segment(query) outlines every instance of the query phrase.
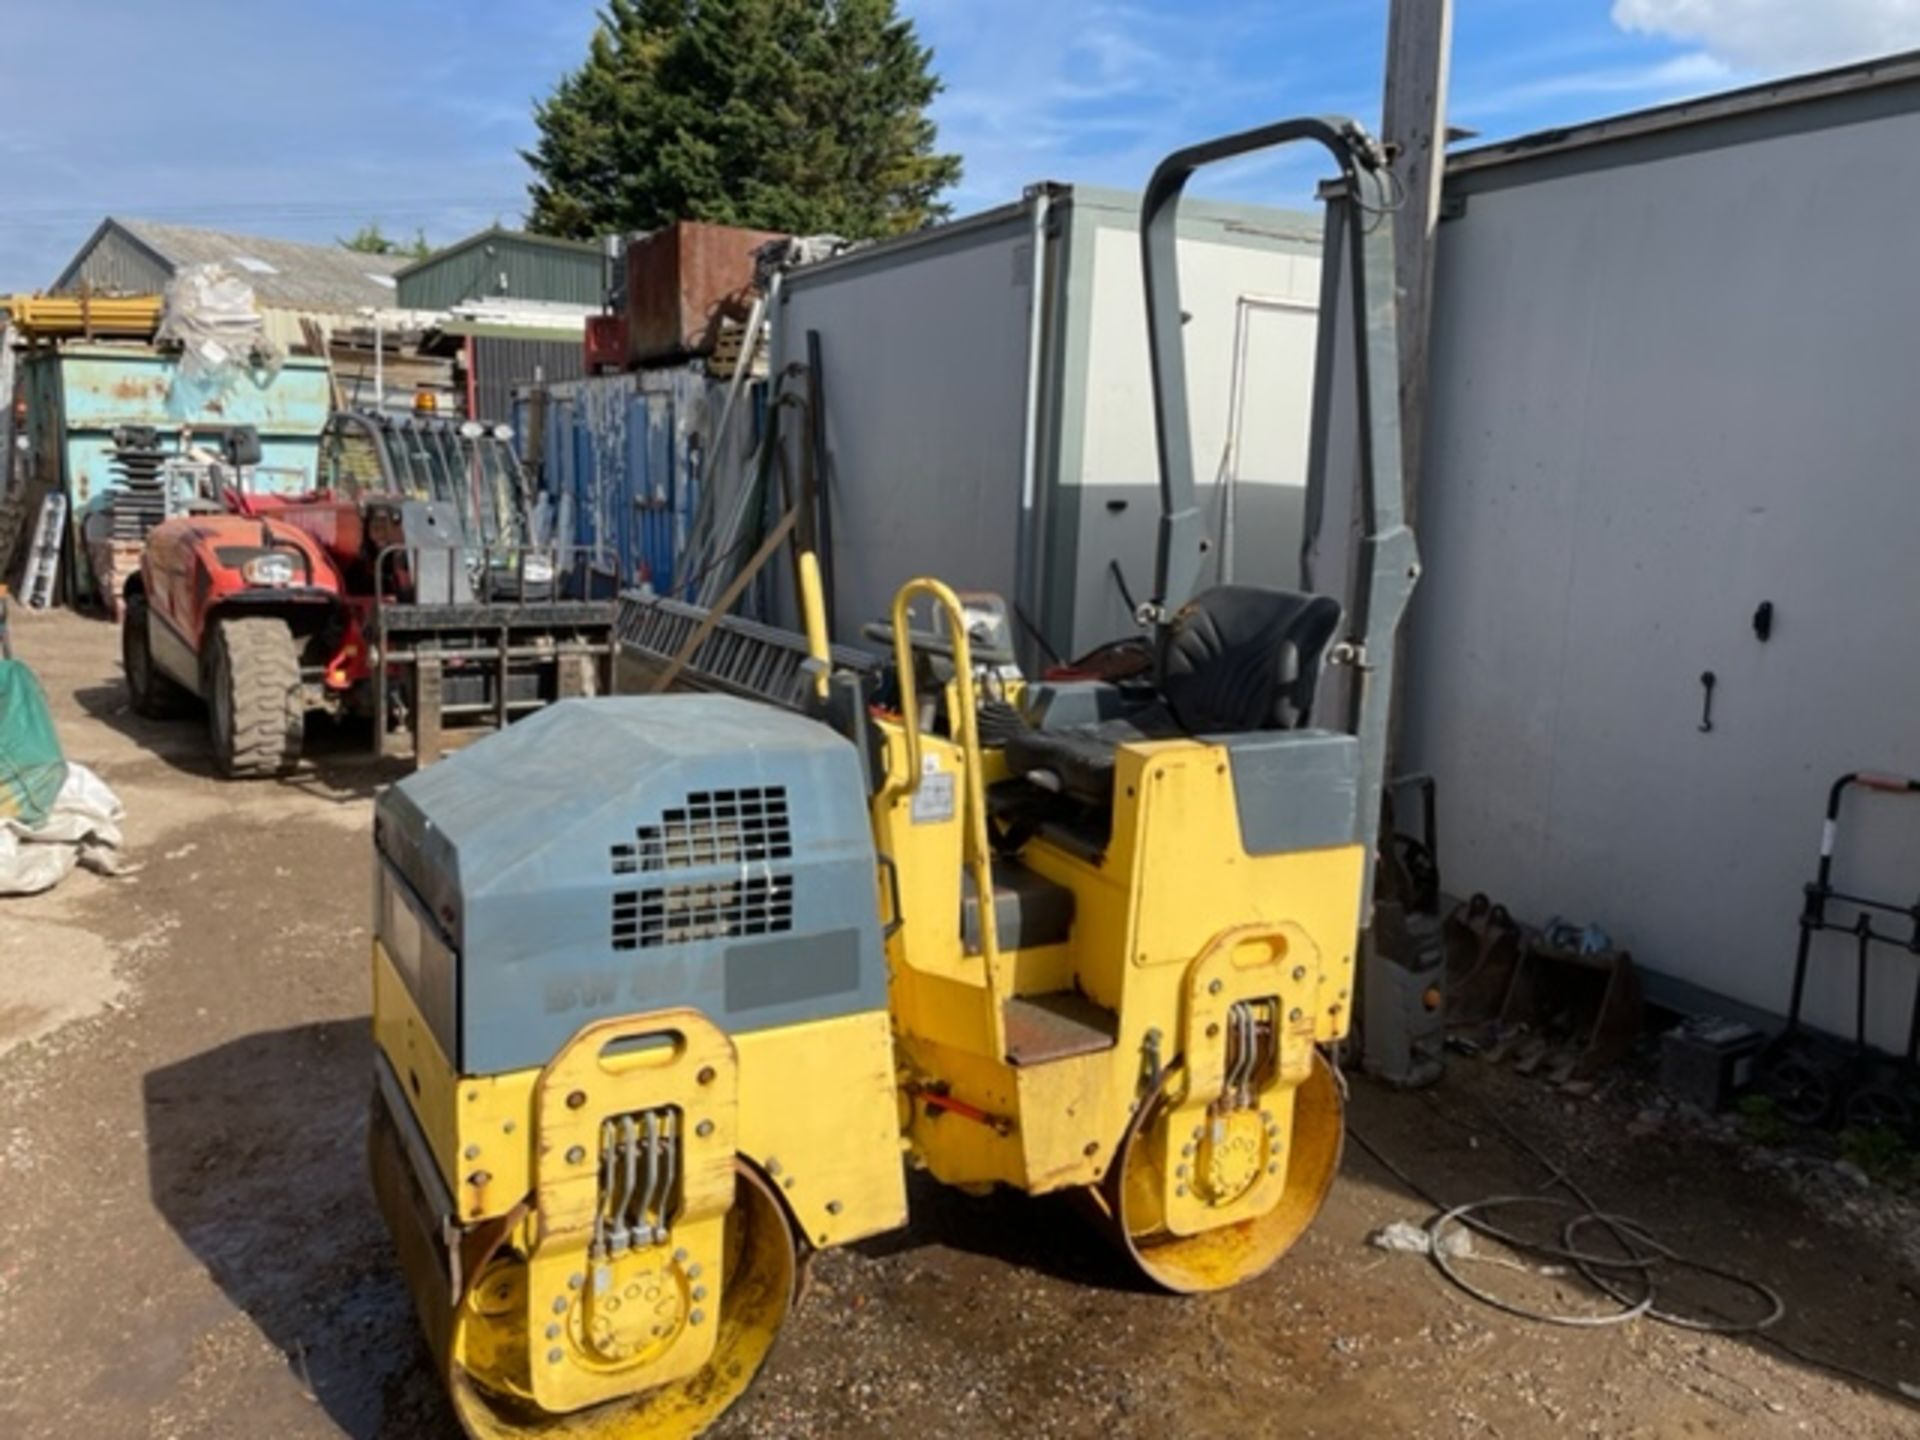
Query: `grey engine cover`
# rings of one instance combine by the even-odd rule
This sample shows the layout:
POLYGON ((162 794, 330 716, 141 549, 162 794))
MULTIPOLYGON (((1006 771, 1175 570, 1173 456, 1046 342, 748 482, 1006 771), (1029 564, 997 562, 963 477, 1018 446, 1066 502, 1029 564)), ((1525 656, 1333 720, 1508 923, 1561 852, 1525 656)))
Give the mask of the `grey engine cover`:
POLYGON ((819 723, 756 702, 707 694, 564 700, 401 781, 380 799, 375 820, 382 881, 454 954, 453 975, 411 984, 440 993, 415 995, 461 1073, 490 1074, 543 1065, 582 1026, 598 1018, 690 1005, 735 1033, 880 1008, 886 1003, 886 975, 876 910, 876 868, 858 757, 846 739, 819 723))

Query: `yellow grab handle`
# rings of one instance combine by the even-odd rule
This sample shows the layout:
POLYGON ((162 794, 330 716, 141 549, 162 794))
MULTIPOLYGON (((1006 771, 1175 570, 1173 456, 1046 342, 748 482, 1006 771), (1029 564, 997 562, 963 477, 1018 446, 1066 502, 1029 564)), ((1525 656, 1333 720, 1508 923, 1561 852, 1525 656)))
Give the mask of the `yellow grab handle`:
POLYGON ((965 860, 974 880, 979 910, 981 948, 990 992, 995 1000, 995 1032, 999 1032, 998 980, 999 950, 984 799, 983 765, 979 742, 970 646, 963 605, 951 587, 936 579, 921 577, 906 582, 895 595, 891 615, 906 748, 906 778, 895 792, 909 797, 916 793, 922 780, 922 752, 908 613, 909 604, 919 594, 929 595, 946 613, 955 669, 956 713, 951 719, 965 769, 963 831, 965 860))

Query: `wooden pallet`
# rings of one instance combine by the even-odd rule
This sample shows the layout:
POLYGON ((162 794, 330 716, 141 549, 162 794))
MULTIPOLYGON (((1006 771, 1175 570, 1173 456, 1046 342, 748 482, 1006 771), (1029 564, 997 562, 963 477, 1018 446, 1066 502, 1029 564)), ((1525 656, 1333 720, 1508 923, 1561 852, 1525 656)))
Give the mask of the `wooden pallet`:
POLYGON ((723 317, 720 321, 713 351, 708 359, 709 374, 718 379, 731 379, 744 362, 750 374, 764 373, 764 347, 756 336, 749 353, 747 325, 743 322, 723 317))

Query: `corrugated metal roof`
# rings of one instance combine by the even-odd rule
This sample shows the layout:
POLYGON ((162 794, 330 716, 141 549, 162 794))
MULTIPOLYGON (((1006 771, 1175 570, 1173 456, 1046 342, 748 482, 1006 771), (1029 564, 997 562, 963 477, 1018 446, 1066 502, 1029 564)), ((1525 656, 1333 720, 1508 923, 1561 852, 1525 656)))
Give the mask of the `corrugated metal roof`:
POLYGON ((318 245, 119 217, 108 217, 55 283, 54 290, 71 289, 95 250, 118 239, 143 249, 170 273, 198 264, 219 263, 247 282, 262 306, 303 311, 352 313, 367 307, 391 307, 396 297, 394 277, 409 264, 405 257, 368 255, 337 245, 318 245))

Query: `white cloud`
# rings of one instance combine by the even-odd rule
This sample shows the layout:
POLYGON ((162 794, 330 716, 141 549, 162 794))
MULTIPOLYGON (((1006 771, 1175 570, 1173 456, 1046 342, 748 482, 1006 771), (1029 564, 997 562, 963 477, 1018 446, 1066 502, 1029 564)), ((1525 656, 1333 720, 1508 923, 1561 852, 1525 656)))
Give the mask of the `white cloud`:
POLYGON ((1626 31, 1700 44, 1710 56, 1734 68, 1762 71, 1806 70, 1920 46, 1920 0, 1613 0, 1612 21, 1626 31))
POLYGON ((1650 104, 1695 95, 1725 84, 1732 72, 1725 62, 1700 51, 1670 57, 1647 65, 1593 68, 1540 76, 1493 90, 1470 95, 1454 108, 1458 118, 1479 123, 1518 112, 1532 112, 1542 106, 1589 98, 1650 104))

